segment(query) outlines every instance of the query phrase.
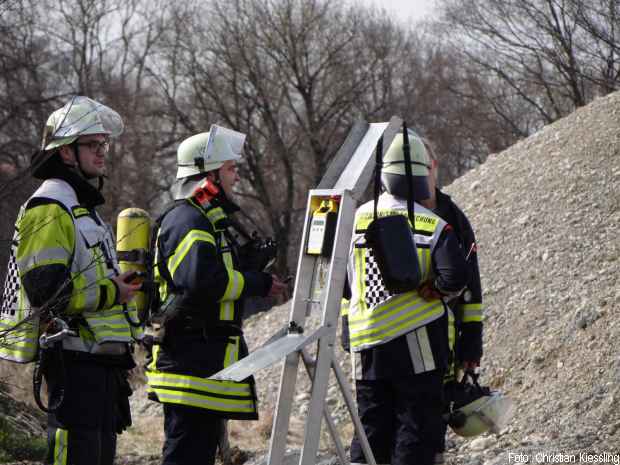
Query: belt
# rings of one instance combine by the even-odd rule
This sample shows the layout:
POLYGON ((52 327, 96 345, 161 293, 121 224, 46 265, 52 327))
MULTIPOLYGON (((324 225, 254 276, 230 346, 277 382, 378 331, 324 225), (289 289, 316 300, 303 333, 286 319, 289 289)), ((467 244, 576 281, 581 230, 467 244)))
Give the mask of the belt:
POLYGON ((81 337, 68 337, 62 340, 62 345, 63 349, 72 351, 83 352, 98 355, 123 355, 128 352, 127 343, 121 342, 109 342, 100 344, 95 342, 91 343, 85 343, 81 337))
POLYGON ((200 332, 205 335, 214 336, 239 336, 243 334, 241 326, 237 324, 215 320, 209 320, 191 315, 183 315, 167 322, 166 329, 173 332, 177 331, 186 332, 200 332))

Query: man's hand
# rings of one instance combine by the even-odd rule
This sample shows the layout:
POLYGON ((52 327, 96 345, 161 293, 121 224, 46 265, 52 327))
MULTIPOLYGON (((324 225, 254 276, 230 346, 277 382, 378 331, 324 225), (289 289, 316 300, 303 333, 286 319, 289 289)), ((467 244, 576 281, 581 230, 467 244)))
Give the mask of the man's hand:
POLYGON ((461 368, 465 371, 475 371, 476 368, 479 367, 479 361, 469 360, 465 360, 461 362, 461 368))
POLYGON ((442 298, 442 296, 433 285, 432 282, 426 281, 422 286, 418 288, 418 293, 424 300, 429 301, 442 298))
POLYGON ((119 275, 111 278, 115 283, 117 287, 118 292, 117 299, 116 299, 118 303, 123 304, 127 303, 133 299, 135 292, 139 291, 142 285, 141 283, 132 283, 132 275, 135 276, 135 271, 127 271, 119 275))
POLYGON ((282 281, 276 276, 272 274, 272 284, 268 294, 269 297, 275 297, 280 296, 285 294, 287 290, 287 284, 282 281))

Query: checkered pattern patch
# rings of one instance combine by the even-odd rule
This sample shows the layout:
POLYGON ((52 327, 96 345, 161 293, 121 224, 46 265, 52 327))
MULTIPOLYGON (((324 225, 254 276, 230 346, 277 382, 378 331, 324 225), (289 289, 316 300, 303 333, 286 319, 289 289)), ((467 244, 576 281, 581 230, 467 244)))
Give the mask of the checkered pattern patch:
POLYGON ((18 273, 15 256, 15 247, 11 247, 11 249, 6 277, 2 294, 2 299, 0 302, 0 318, 12 317, 15 315, 17 307, 17 298, 20 287, 18 273))
POLYGON ((365 300, 367 308, 370 308, 382 302, 392 295, 385 287, 383 281, 379 268, 375 260, 371 249, 367 247, 365 261, 366 266, 365 273, 365 286, 366 290, 365 295, 365 300))

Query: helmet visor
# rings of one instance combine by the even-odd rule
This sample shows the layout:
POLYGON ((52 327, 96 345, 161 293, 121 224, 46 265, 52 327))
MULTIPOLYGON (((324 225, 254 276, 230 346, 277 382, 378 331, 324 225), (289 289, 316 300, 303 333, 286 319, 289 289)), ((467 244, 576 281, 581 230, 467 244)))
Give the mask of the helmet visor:
POLYGON ((226 128, 216 125, 212 125, 209 132, 209 138, 203 156, 206 163, 214 161, 240 160, 245 139, 245 134, 226 128))

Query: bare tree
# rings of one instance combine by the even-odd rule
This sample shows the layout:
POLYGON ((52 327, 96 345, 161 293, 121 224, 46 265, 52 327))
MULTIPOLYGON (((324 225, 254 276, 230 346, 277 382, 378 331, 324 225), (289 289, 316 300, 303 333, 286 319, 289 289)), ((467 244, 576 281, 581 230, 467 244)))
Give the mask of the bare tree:
MULTIPOLYGON (((587 16, 596 24, 591 13, 584 13, 584 2, 567 0, 442 0, 444 19, 450 31, 453 46, 461 52, 481 73, 493 76, 501 81, 504 95, 509 98, 517 98, 536 114, 540 125, 554 121, 588 102, 596 95, 618 85, 615 76, 610 83, 609 65, 600 66, 604 54, 592 52, 597 48, 591 30, 585 28, 587 16), (601 88, 602 81, 607 89, 601 88)), ((496 93, 487 99, 494 104, 501 118, 509 116, 502 113, 504 96, 496 93)), ((510 123, 520 132, 527 133, 521 121, 513 119, 510 123)))

